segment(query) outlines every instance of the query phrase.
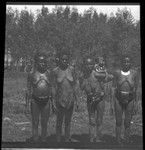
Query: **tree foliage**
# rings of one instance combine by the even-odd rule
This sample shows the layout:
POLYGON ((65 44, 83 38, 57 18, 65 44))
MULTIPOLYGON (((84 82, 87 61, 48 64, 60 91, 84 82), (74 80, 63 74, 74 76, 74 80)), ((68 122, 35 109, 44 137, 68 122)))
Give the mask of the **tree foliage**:
POLYGON ((126 53, 133 57, 136 66, 140 65, 140 53, 141 49, 140 42, 140 22, 135 23, 132 14, 126 9, 118 10, 115 16, 108 18, 106 14, 101 13, 99 14, 96 9, 90 8, 82 14, 79 14, 77 9, 68 7, 64 8, 60 6, 56 6, 51 13, 48 8, 43 6, 35 19, 34 14, 25 9, 20 12, 12 10, 12 8, 8 8, 6 15, 6 49, 9 49, 15 58, 24 58, 33 57, 34 51, 46 51, 48 55, 52 58, 57 51, 61 51, 66 48, 72 55, 73 59, 81 60, 85 55, 91 54, 95 57, 99 55, 103 55, 106 56, 108 66, 110 66, 114 63, 119 63, 118 59, 122 54, 126 53))

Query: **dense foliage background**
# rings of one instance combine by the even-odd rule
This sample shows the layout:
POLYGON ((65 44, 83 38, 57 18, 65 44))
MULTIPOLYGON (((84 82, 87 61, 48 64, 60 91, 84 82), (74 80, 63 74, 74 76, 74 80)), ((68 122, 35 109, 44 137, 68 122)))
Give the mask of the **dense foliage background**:
POLYGON ((140 21, 134 22, 134 19, 131 13, 126 9, 120 10, 118 9, 117 13, 108 18, 107 15, 102 13, 98 14, 94 8, 90 8, 82 14, 79 14, 77 9, 75 8, 70 9, 69 7, 62 8, 61 6, 57 7, 50 13, 48 8, 42 5, 42 9, 38 13, 37 17, 34 17, 34 14, 25 9, 20 12, 9 7, 6 13, 6 35, 5 50, 10 51, 12 56, 15 60, 19 60, 21 57, 25 59, 32 58, 33 54, 38 50, 46 51, 48 55, 52 58, 56 52, 65 49, 69 50, 72 54, 72 58, 79 62, 86 55, 90 53, 95 57, 102 54, 106 58, 108 67, 119 64, 119 59, 122 54, 129 54, 133 59, 135 67, 140 65, 140 55, 141 50, 140 41, 140 21))

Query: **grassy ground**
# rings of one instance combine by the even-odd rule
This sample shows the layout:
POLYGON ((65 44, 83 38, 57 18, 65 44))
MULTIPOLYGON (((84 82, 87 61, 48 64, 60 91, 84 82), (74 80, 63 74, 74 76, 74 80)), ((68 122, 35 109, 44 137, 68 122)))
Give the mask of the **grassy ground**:
MULTIPOLYGON (((16 142, 25 141, 25 139, 31 136, 31 121, 25 116, 24 111, 24 106, 25 102, 24 95, 25 97, 26 79, 26 74, 20 73, 16 74, 18 73, 10 72, 12 73, 5 72, 4 80, 3 99, 3 106, 2 137, 2 141, 5 142, 16 142)), ((71 129, 72 137, 79 141, 84 140, 88 140, 88 115, 86 107, 86 102, 85 97, 84 99, 80 99, 80 104, 79 111, 74 111, 71 129)), ((115 120, 114 116, 110 116, 109 111, 110 105, 106 100, 106 108, 104 113, 103 130, 103 134, 107 136, 103 137, 108 139, 107 140, 112 138, 112 140, 114 135, 115 137, 115 120)), ((142 141, 140 141, 142 137, 142 125, 132 124, 131 128, 132 130, 133 138, 135 138, 135 141, 140 143, 142 141)), ((52 138, 55 133, 55 128, 56 118, 55 114, 51 114, 48 124, 48 136, 52 138)), ((133 122, 140 123, 142 123, 142 112, 141 101, 142 100, 138 101, 138 110, 137 114, 133 117, 133 122)))

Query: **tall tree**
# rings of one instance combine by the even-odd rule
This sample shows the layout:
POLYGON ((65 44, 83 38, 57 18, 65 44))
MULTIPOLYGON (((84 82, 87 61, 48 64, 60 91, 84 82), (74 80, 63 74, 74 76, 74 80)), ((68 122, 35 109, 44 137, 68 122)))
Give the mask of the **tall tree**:
POLYGON ((20 17, 18 21, 18 28, 19 36, 17 37, 19 42, 19 49, 20 47, 19 51, 21 55, 21 57, 25 58, 29 56, 33 56, 32 55, 35 50, 35 40, 34 25, 34 18, 33 14, 28 12, 28 10, 24 9, 26 10, 22 10, 20 14, 20 17))

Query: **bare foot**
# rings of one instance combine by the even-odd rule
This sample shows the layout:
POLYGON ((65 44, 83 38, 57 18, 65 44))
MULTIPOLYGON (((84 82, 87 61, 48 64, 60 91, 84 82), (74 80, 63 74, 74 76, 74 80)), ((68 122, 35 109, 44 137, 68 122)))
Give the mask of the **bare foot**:
POLYGON ((71 138, 67 138, 66 137, 65 142, 71 142, 73 140, 71 138))
POLYGON ((57 137, 57 142, 61 142, 61 137, 57 137))
POLYGON ((117 144, 121 146, 123 146, 123 142, 122 142, 121 138, 118 138, 117 140, 117 144))
POLYGON ((130 140, 130 138, 128 137, 126 137, 123 139, 125 144, 130 144, 134 141, 130 140))
POLYGON ((47 142, 47 138, 46 137, 42 137, 41 140, 41 142, 47 142))
POLYGON ((101 136, 96 137, 95 143, 96 142, 102 142, 101 138, 100 137, 101 136))
POLYGON ((39 137, 29 137, 31 138, 27 138, 26 141, 27 142, 31 142, 29 143, 33 142, 31 143, 35 142, 39 142, 39 137))
POLYGON ((94 143, 94 138, 92 136, 90 139, 91 144, 93 141, 94 143))

